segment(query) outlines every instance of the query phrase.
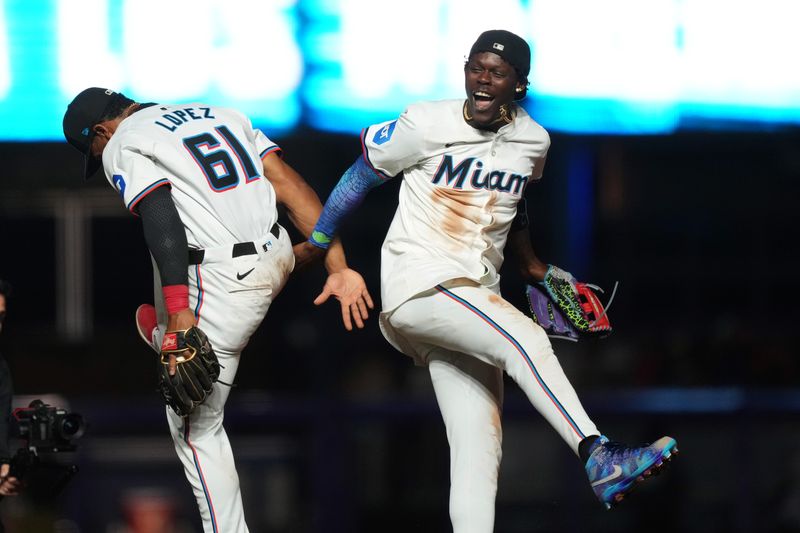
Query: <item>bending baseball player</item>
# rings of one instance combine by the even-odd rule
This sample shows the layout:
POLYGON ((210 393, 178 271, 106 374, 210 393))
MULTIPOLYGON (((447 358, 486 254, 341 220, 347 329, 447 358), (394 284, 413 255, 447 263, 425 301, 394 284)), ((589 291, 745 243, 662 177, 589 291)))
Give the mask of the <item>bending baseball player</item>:
POLYGON ((526 96, 530 66, 530 47, 520 36, 499 29, 482 33, 472 47, 464 67, 466 99, 414 103, 397 119, 367 127, 362 133, 363 155, 346 171, 328 199, 310 241, 321 248, 329 247, 343 218, 356 209, 370 189, 402 174, 399 204, 381 250, 382 310, 379 323, 384 335, 393 346, 428 368, 446 429, 451 452, 450 516, 455 533, 485 533, 493 530, 502 437, 503 370, 509 374, 538 410, 582 461, 595 495, 608 507, 619 502, 634 484, 658 470, 676 450, 676 440, 666 436, 640 448, 609 441, 590 419, 561 368, 545 331, 499 293, 499 273, 507 243, 516 253, 528 284, 549 280, 549 285, 565 290, 575 280, 569 273, 539 261, 531 247, 523 198, 527 183, 541 177, 550 141, 547 132, 515 102, 526 96))
MULTIPOLYGON (((175 448, 194 492, 206 532, 247 532, 233 452, 223 425, 224 406, 237 371, 240 354, 294 268, 323 257, 323 252, 305 241, 293 247, 287 231, 279 225, 276 204, 283 204, 293 225, 308 237, 323 207, 313 190, 280 156, 282 150, 236 110, 199 104, 171 105, 137 103, 115 91, 91 87, 78 94, 65 111, 63 126, 66 140, 86 156, 85 178, 92 175, 101 167, 129 210, 141 218, 144 236, 154 262, 156 306, 141 306, 136 315, 139 333, 161 356, 161 390, 168 405, 167 416, 175 448)), ((362 327, 373 304, 360 274, 348 268, 341 245, 336 243, 324 259, 329 275, 320 302, 332 295, 340 300, 345 328, 362 327)))

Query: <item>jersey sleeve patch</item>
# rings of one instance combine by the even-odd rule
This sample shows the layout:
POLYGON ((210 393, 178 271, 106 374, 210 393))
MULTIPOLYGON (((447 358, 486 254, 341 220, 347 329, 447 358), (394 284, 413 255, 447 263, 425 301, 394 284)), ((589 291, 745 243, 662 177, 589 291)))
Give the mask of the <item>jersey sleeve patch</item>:
POLYGON ((366 142, 366 138, 368 129, 364 129, 361 134, 361 138, 362 150, 364 160, 369 167, 371 169, 380 177, 385 180, 388 180, 394 177, 384 172, 375 166, 371 160, 370 155, 368 143, 366 142))
POLYGON ((112 178, 112 183, 120 195, 124 200, 124 196, 126 187, 126 183, 122 175, 118 174, 114 174, 112 178))
POLYGON ((377 145, 381 145, 391 140, 391 138, 396 126, 397 120, 395 120, 385 125, 380 129, 376 131, 372 139, 373 143, 377 145))

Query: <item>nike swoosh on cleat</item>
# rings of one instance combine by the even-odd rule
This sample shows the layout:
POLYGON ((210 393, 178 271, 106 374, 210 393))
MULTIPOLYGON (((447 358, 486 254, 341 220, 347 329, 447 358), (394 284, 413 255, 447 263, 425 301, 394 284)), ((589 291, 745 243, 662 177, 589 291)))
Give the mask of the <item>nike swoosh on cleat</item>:
POLYGON ((251 273, 253 272, 254 268, 251 268, 251 269, 243 274, 239 274, 238 271, 236 276, 238 280, 242 280, 243 279, 251 273))
POLYGON ((618 465, 614 465, 613 469, 613 473, 603 478, 592 483, 591 486, 594 487, 617 478, 622 475, 622 468, 618 465))

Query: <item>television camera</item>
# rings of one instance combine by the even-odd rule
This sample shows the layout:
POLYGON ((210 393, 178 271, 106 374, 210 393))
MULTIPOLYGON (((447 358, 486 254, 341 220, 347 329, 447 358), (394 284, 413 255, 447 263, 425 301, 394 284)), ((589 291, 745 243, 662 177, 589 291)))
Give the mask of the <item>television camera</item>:
POLYGON ((78 448, 74 442, 84 434, 86 426, 84 419, 80 414, 69 412, 62 408, 52 406, 38 399, 32 401, 29 406, 15 409, 11 416, 11 436, 20 439, 22 446, 17 450, 10 463, 10 474, 26 482, 26 492, 47 498, 57 495, 78 471, 77 466, 61 460, 56 456, 63 452, 73 452, 78 448))

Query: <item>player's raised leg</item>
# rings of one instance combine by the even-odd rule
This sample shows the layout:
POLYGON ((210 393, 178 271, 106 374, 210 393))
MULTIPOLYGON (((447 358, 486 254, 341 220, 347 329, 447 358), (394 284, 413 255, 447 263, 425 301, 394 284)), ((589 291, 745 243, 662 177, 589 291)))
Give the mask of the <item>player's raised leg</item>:
MULTIPOLYGON (((512 379, 521 387, 537 410, 548 420, 575 452, 585 459, 585 467, 595 494, 606 507, 620 502, 637 484, 664 467, 676 448, 676 440, 665 436, 652 444, 639 447, 610 442, 604 437, 596 438, 600 433, 585 411, 574 389, 562 369, 547 337, 527 316, 485 288, 463 285, 440 288, 440 294, 450 301, 454 309, 459 308, 466 312, 459 320, 463 334, 456 336, 450 342, 452 348, 465 350, 502 366, 512 379), (584 458, 578 449, 586 447, 588 452, 584 458)), ((449 320, 456 310, 441 314, 449 320)))
POLYGON ((192 487, 199 507, 205 533, 243 533, 248 531, 245 521, 238 476, 235 465, 232 449, 223 425, 224 406, 231 388, 223 383, 232 383, 238 367, 239 356, 216 351, 222 368, 218 382, 214 384, 214 391, 189 417, 181 418, 167 407, 168 421, 176 452, 184 467, 185 474, 192 487))
POLYGON ((410 300, 397 309, 390 318, 390 323, 409 338, 420 342, 441 346, 452 351, 470 355, 505 371, 520 387, 537 410, 558 432, 577 455, 579 443, 589 435, 599 435, 597 428, 585 411, 574 389, 564 373, 546 335, 524 314, 490 289, 466 282, 440 285, 428 295, 410 300))
POLYGON ((494 527, 495 507, 499 468, 502 454, 502 434, 501 419, 503 388, 502 371, 475 358, 435 348, 428 357, 428 366, 437 400, 445 424, 450 450, 450 470, 451 484, 449 510, 454 533, 491 533, 494 527))

